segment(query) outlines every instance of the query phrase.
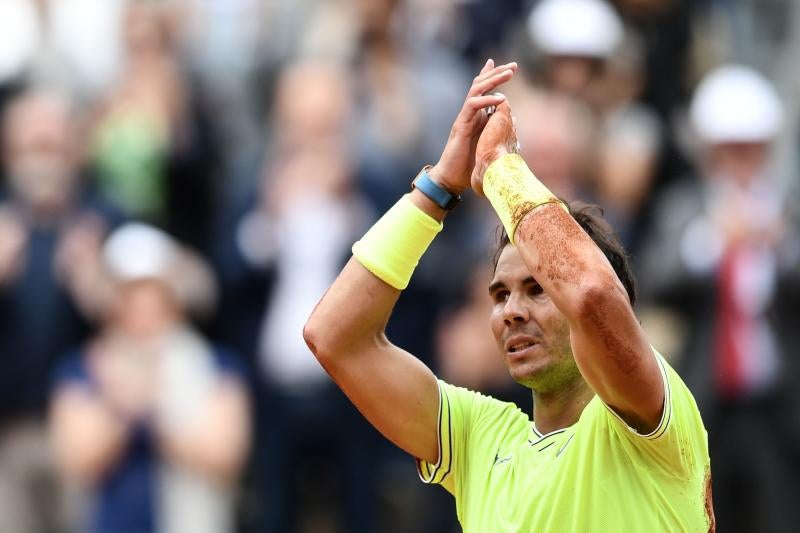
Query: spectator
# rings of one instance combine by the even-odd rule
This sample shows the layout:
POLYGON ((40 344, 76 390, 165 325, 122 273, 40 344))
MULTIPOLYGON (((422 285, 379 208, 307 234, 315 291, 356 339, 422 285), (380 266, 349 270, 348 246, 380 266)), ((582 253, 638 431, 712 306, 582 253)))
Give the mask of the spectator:
POLYGON ((797 383, 785 378, 798 345, 795 336, 796 323, 784 314, 786 294, 796 291, 797 276, 786 276, 799 268, 795 251, 798 241, 796 221, 789 219, 789 208, 776 177, 767 165, 771 148, 781 126, 783 109, 772 85, 750 68, 730 65, 719 68, 705 77, 693 97, 690 118, 700 140, 698 176, 679 182, 660 199, 654 217, 656 233, 648 239, 642 265, 651 284, 642 288, 657 300, 678 310, 687 322, 688 332, 679 366, 694 392, 709 429, 710 452, 714 463, 714 494, 716 514, 721 531, 792 531, 797 523, 798 481, 791 468, 794 453, 789 446, 786 413, 797 383))
POLYGON ((604 208, 604 216, 614 228, 628 251, 635 256, 638 252, 641 236, 648 223, 647 217, 650 195, 655 179, 660 152, 661 128, 655 116, 640 107, 631 107, 609 117, 605 122, 598 137, 592 187, 595 201, 604 208))
POLYGON ((520 117, 518 128, 518 136, 523 156, 532 162, 532 169, 540 180, 544 183, 556 194, 567 199, 573 199, 581 196, 588 188, 588 171, 595 139, 596 122, 592 114, 585 105, 575 99, 553 91, 545 91, 524 85, 519 93, 513 93, 509 98, 514 98, 516 115, 520 117))
MULTIPOLYGON (((248 268, 238 270, 241 276, 224 276, 230 282, 248 282, 247 270, 266 269, 274 271, 274 280, 261 308, 238 308, 221 320, 251 324, 257 331, 243 333, 251 339, 261 372, 259 380, 265 392, 261 400, 262 430, 257 460, 263 473, 260 482, 265 496, 261 530, 280 532, 301 530, 313 517, 331 512, 303 487, 340 485, 342 520, 345 531, 373 531, 375 492, 371 477, 374 467, 367 428, 357 413, 330 382, 303 341, 301 333, 305 318, 347 257, 355 236, 370 222, 369 206, 354 187, 354 172, 346 143, 352 102, 346 71, 334 64, 310 61, 287 66, 277 84, 273 127, 275 134, 262 170, 255 205, 239 214, 233 234, 229 232, 226 239, 236 241, 235 252, 248 268), (307 469, 321 456, 329 467, 307 469)), ((232 257, 226 257, 226 272, 231 272, 232 257)), ((240 292, 235 284, 227 286, 228 292, 240 292)))
MULTIPOLYGON (((669 112, 651 107, 645 91, 653 85, 648 77, 652 74, 646 61, 654 45, 651 34, 641 36, 636 25, 626 27, 614 8, 604 0, 545 0, 535 6, 528 18, 529 37, 542 57, 534 82, 560 94, 571 96, 588 105, 595 116, 599 135, 589 143, 588 150, 598 160, 592 162, 585 189, 608 213, 632 253, 636 251, 639 229, 648 225, 646 208, 656 187, 673 176, 668 174, 683 162, 676 154, 669 135, 662 135, 663 124, 669 125, 669 112), (631 189, 627 199, 624 189, 631 189)), ((648 3, 664 3, 660 0, 646 0, 636 5, 643 10, 648 3)), ((643 15, 658 16, 660 11, 644 11, 643 15)), ((633 2, 620 1, 627 7, 633 2)))
POLYGON ((127 215, 164 226, 181 240, 199 248, 206 244, 206 221, 209 217, 211 176, 216 164, 216 142, 206 125, 208 120, 203 107, 199 106, 197 85, 190 84, 178 56, 177 18, 174 4, 147 0, 130 0, 124 14, 123 39, 124 65, 116 85, 99 107, 91 133, 90 154, 100 193, 123 208, 127 215))
POLYGON ((670 149, 669 137, 663 134, 663 122, 654 110, 640 101, 646 80, 644 71, 642 43, 630 32, 627 38, 608 60, 602 75, 593 88, 593 99, 598 105, 599 120, 597 140, 594 144, 595 160, 591 166, 591 190, 595 201, 603 207, 606 216, 631 254, 636 255, 641 234, 648 224, 649 204, 660 176, 669 168, 664 164, 673 159, 664 149, 670 149))
MULTIPOLYGON (((348 198, 356 191, 350 177, 352 170, 348 156, 350 149, 346 142, 352 105, 350 87, 341 68, 328 64, 309 62, 286 67, 278 81, 273 113, 268 129, 274 133, 262 149, 261 167, 250 170, 251 180, 234 206, 222 206, 215 251, 216 265, 222 281, 222 311, 217 318, 217 329, 226 342, 234 343, 245 354, 254 355, 260 351, 258 339, 270 290, 270 281, 281 247, 292 248, 291 240, 285 241, 276 227, 279 219, 293 216, 292 199, 314 203, 336 203, 335 199, 348 198), (319 177, 321 162, 335 163, 333 167, 323 169, 319 177), (318 182, 325 186, 312 193, 309 188, 318 182), (263 239, 264 233, 275 237, 263 239), (307 190, 309 196, 301 198, 307 190), (252 174, 258 179, 253 183, 252 174)), ((356 201, 355 219, 363 208, 363 201, 356 201)))
POLYGON ((0 202, 0 372, 0 513, 0 530, 20 532, 37 531, 56 520, 64 503, 59 485, 53 481, 45 431, 44 417, 47 400, 47 383, 57 357, 64 347, 81 342, 90 328, 81 314, 93 313, 94 302, 84 297, 82 287, 92 283, 91 271, 82 269, 78 257, 93 255, 107 230, 114 226, 118 218, 112 210, 95 201, 83 190, 80 175, 79 139, 70 102, 60 95, 32 90, 15 97, 2 117, 3 153, 6 164, 6 187, 0 202), (54 502, 43 511, 37 503, 43 500, 54 502))
POLYGON ((675 0, 611 0, 629 31, 633 31, 641 38, 642 68, 642 90, 641 101, 649 107, 655 110, 664 121, 669 120, 676 109, 685 104, 689 95, 690 57, 693 45, 691 36, 692 28, 692 12, 698 10, 698 3, 686 2, 675 0))
POLYGON ((55 379, 51 424, 56 459, 67 476, 87 489, 91 498, 85 529, 94 532, 198 532, 221 533, 234 531, 232 508, 233 489, 249 443, 248 401, 242 375, 235 359, 201 337, 190 325, 186 313, 199 295, 210 296, 211 282, 208 272, 199 260, 160 231, 140 224, 131 224, 117 230, 104 245, 102 258, 113 290, 105 308, 103 328, 98 336, 60 366, 55 379))
MULTIPOLYGON (((693 71, 690 59, 695 59, 700 48, 693 38, 693 28, 696 24, 691 15, 702 10, 700 3, 671 0, 611 0, 618 11, 626 29, 626 38, 614 54, 607 78, 627 79, 627 89, 618 82, 611 88, 617 97, 621 94, 634 97, 633 106, 641 111, 655 114, 666 134, 662 136, 657 167, 654 171, 652 194, 656 194, 677 177, 689 173, 689 164, 685 153, 678 148, 671 132, 683 126, 677 119, 688 103, 690 84, 693 71), (635 88, 635 93, 631 95, 630 87, 635 88)), ((646 226, 649 221, 641 220, 642 225, 646 226)))
POLYGON ((606 62, 622 39, 623 27, 615 11, 603 0, 543 0, 535 5, 528 18, 529 37, 540 54, 540 81, 544 86, 565 94, 577 97, 591 103, 591 94, 605 67, 606 62))
MULTIPOLYGON (((409 176, 414 176, 425 164, 434 164, 440 155, 441 141, 448 135, 452 117, 458 112, 459 99, 453 96, 463 94, 469 76, 465 66, 450 49, 442 45, 436 25, 435 10, 457 9, 446 2, 422 2, 390 0, 356 1, 358 26, 358 46, 354 71, 355 117, 358 185, 378 213, 386 210, 407 187, 409 176)), ((419 355, 422 360, 432 364, 434 353, 434 327, 440 294, 454 289, 467 273, 467 265, 455 265, 450 259, 449 251, 457 247, 462 253, 465 249, 485 251, 482 234, 473 231, 473 218, 483 206, 473 205, 452 217, 451 224, 459 228, 435 245, 420 266, 417 277, 396 309, 388 331, 398 345, 419 355), (452 274, 442 279, 442 268, 452 274)))
POLYGON ((359 160, 359 184, 379 211, 387 208, 399 192, 404 189, 407 175, 411 175, 438 155, 438 140, 448 134, 451 115, 458 111, 452 94, 460 94, 465 80, 464 67, 447 49, 427 41, 421 26, 415 27, 411 34, 417 42, 397 31, 405 16, 414 21, 414 3, 394 0, 360 1, 355 2, 358 25, 355 78, 354 91, 359 105, 354 108, 359 160))

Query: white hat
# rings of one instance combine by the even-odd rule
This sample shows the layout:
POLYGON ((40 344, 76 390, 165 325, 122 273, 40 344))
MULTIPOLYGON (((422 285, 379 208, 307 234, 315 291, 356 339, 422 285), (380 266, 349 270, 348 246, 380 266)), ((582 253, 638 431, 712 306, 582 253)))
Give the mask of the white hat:
POLYGON ((622 38, 622 25, 618 16, 606 2, 601 0, 541 0, 529 15, 527 27, 530 36, 534 43, 548 54, 579 56, 602 58, 609 56, 622 38))
POLYGON ((718 68, 705 76, 696 91, 690 107, 690 119, 693 126, 703 141, 714 144, 728 142, 752 142, 769 141, 779 132, 782 121, 783 108, 779 98, 772 84, 756 71, 747 67, 736 65, 726 65, 718 68))
POLYGON ((107 269, 114 281, 123 283, 140 280, 156 280, 162 283, 173 293, 184 308, 191 313, 206 314, 212 310, 216 302, 217 290, 213 274, 203 259, 163 231, 143 223, 128 223, 115 230, 108 238, 103 249, 103 258, 107 269))
POLYGON ((104 245, 103 254, 107 267, 114 278, 118 281, 133 281, 141 279, 158 279, 163 280, 167 278, 179 254, 179 248, 176 242, 166 233, 154 227, 140 223, 128 223, 115 230, 109 237, 104 245))

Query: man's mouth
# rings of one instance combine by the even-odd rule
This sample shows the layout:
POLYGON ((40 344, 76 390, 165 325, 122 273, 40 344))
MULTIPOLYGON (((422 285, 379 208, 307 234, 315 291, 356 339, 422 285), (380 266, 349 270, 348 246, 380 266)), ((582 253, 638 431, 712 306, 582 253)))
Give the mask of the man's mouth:
POLYGON ((522 342, 513 345, 509 348, 509 352, 512 353, 518 352, 528 348, 534 345, 534 343, 530 342, 522 342))
POLYGON ((516 353, 521 352, 538 344, 537 340, 535 338, 525 335, 515 335, 507 340, 505 344, 505 348, 508 353, 516 353))

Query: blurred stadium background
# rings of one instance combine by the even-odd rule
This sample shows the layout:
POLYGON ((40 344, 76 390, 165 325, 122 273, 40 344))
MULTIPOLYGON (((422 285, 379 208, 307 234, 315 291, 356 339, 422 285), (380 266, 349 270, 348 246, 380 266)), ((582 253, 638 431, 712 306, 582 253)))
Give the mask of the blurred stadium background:
MULTIPOLYGON (((683 375, 700 404, 709 431, 718 528, 725 532, 795 531, 800 520, 800 218, 798 210, 800 3, 789 0, 219 0, 1 0, 0 5, 0 105, 2 125, 0 220, 0 532, 450 532, 459 531, 452 499, 444 490, 417 482, 413 461, 376 434, 329 381, 302 342, 301 328, 312 307, 349 255, 350 244, 404 191, 421 166, 436 161, 471 80, 487 57, 521 64, 520 74, 505 89, 516 114, 522 151, 539 178, 563 197, 599 203, 633 255, 640 286, 639 315, 654 344, 683 375)), ((446 220, 447 229, 427 252, 388 327, 391 340, 414 353, 445 379, 531 408, 529 392, 510 383, 488 332, 486 285, 496 220, 486 204, 470 198, 446 220)))

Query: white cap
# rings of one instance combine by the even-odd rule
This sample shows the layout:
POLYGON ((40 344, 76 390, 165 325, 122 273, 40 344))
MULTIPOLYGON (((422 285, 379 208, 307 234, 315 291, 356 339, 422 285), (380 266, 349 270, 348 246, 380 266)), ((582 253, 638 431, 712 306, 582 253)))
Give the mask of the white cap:
POLYGON ((736 65, 726 65, 718 68, 705 76, 695 92, 690 108, 690 120, 696 131, 703 141, 714 144, 729 142, 762 142, 771 140, 779 132, 782 121, 783 108, 779 98, 772 84, 756 71, 747 67, 736 65))
POLYGON ((530 36, 534 43, 546 53, 554 55, 566 55, 599 58, 608 57, 621 40, 623 31, 620 19, 611 7, 604 0, 541 0, 529 15, 527 27, 530 36))
POLYGON ((115 230, 108 238, 103 249, 103 258, 109 273, 114 281, 123 283, 140 280, 157 280, 173 293, 184 309, 191 313, 202 315, 209 313, 216 303, 217 289, 212 271, 201 257, 182 245, 168 234, 154 227, 141 223, 128 223, 115 230))
POLYGON ((166 281, 179 253, 178 245, 168 234, 154 227, 140 223, 129 223, 122 226, 111 234, 104 245, 103 254, 107 267, 116 281, 133 281, 141 279, 157 279, 166 281))

